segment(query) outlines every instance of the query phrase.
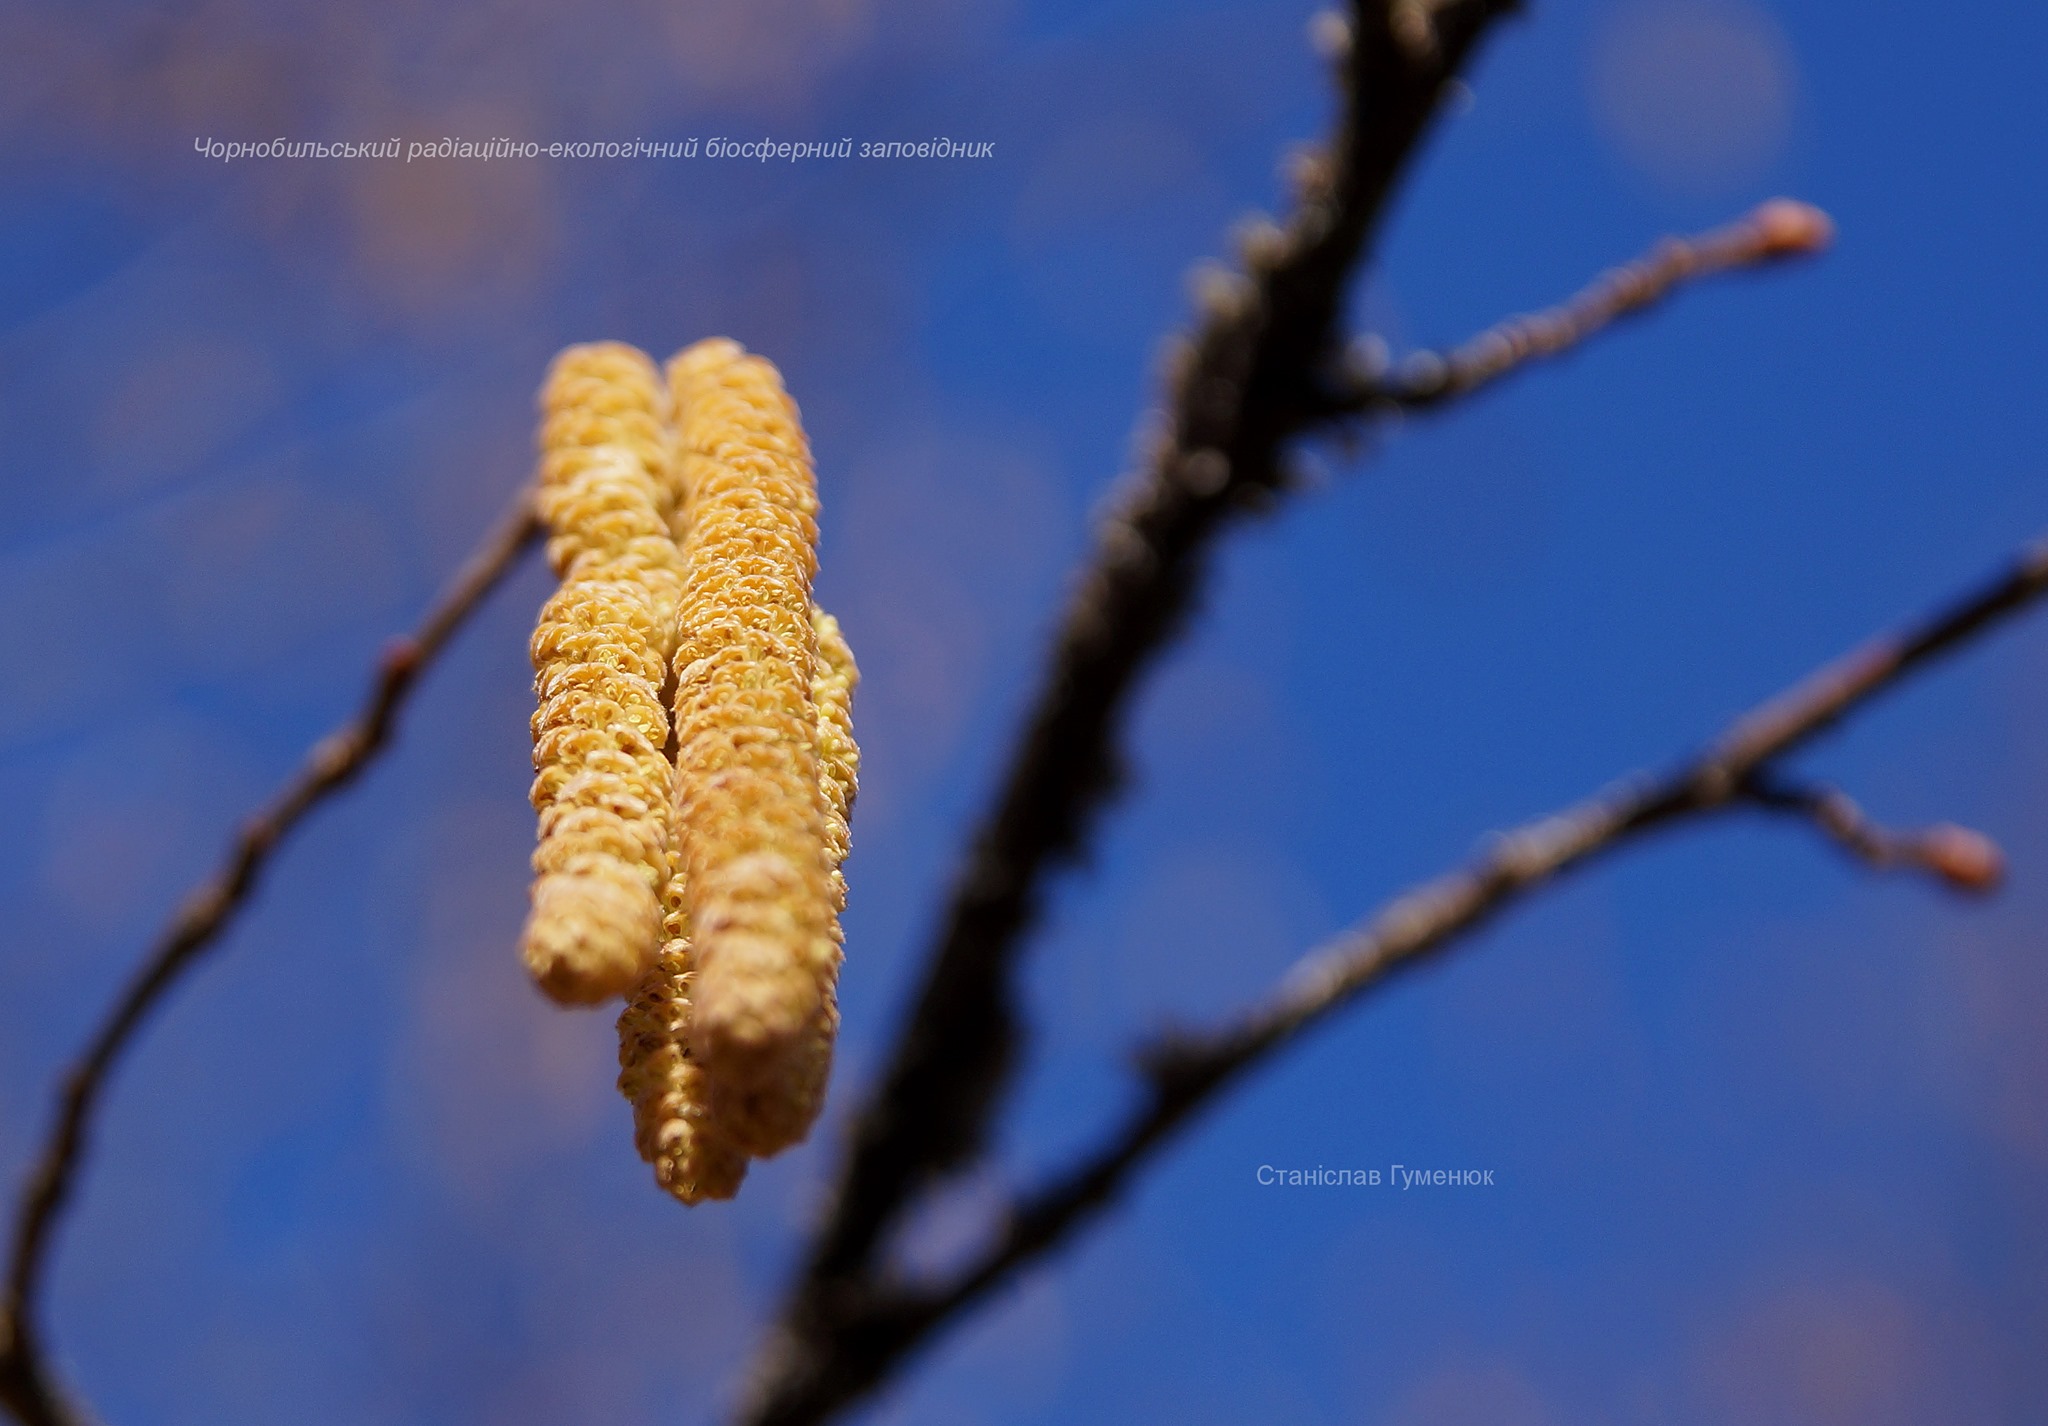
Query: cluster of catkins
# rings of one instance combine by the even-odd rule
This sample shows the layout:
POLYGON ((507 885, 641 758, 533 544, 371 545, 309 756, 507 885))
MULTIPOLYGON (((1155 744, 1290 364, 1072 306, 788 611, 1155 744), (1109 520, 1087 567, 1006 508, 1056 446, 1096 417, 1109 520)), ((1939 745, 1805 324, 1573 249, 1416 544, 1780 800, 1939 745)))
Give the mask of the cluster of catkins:
POLYGON ((622 996, 619 1087, 634 1106, 637 1146, 664 1188, 687 1203, 734 1195, 750 1161, 803 1139, 821 1107, 835 1034, 848 819, 859 761, 849 719, 857 668, 835 621, 810 602, 817 541, 815 476, 796 410, 772 364, 721 338, 679 352, 663 376, 641 350, 614 342, 570 347, 554 361, 543 389, 537 505, 561 587, 543 608, 532 643, 538 705, 533 724, 539 840, 523 956, 538 986, 560 1003, 593 1004, 622 996))

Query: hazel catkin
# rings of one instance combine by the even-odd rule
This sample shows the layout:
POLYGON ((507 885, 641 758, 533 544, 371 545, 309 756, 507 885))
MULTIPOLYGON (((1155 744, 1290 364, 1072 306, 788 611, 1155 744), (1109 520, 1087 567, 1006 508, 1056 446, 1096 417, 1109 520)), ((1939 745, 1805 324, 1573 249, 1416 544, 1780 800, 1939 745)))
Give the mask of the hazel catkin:
POLYGON ((541 820, 530 915, 523 936, 523 958, 539 986, 559 1002, 592 1003, 628 991, 654 963, 661 935, 660 892, 668 877, 668 814, 674 773, 665 753, 669 725, 661 694, 674 639, 682 572, 673 533, 678 490, 663 390, 650 359, 630 346, 604 343, 567 348, 555 361, 543 388, 537 511, 549 530, 548 556, 563 583, 543 608, 530 648, 536 671, 533 802, 541 820))
POLYGON ((680 455, 679 484, 687 527, 675 670, 675 863, 690 931, 690 1052, 706 1076, 706 1111, 733 1143, 755 1156, 771 1154, 802 1138, 819 1110, 838 1019, 834 992, 840 954, 829 795, 823 782, 813 681, 820 660, 809 592, 816 565, 816 494, 808 447, 774 366, 719 338, 686 348, 668 366, 680 455))
POLYGON ((664 943, 657 962, 630 995, 620 1018, 620 1091, 633 1105, 636 1149, 654 1167, 657 1183, 686 1204, 734 1197, 746 1172, 748 1158, 713 1119, 707 1101, 705 1077, 688 1048, 691 968, 682 876, 672 873, 664 890, 664 943))
MULTIPOLYGON (((729 1100, 715 1108, 708 1095, 709 1079, 689 1047, 692 968, 682 875, 671 875, 665 898, 665 944, 657 965, 636 988, 620 1018, 620 1090, 633 1105, 636 1146, 662 1187, 687 1204, 734 1196, 749 1162, 718 1117, 718 1109, 731 1110, 729 1100)), ((844 909, 844 883, 839 868, 848 850, 849 810, 856 791, 859 754, 850 722, 851 696, 859 677, 852 653, 832 616, 813 608, 812 620, 819 647, 811 685, 817 716, 815 745, 826 811, 826 849, 835 911, 844 909)), ((817 1047, 797 1078, 800 1098, 811 1101, 821 1094, 830 1059, 829 1046, 817 1047)))
POLYGON ((561 586, 544 608, 531 645, 536 671, 533 802, 541 817, 533 900, 522 949, 536 981, 557 1000, 585 1004, 622 994, 618 1086, 633 1106, 636 1145, 665 1189, 688 1204, 735 1194, 750 1162, 803 1138, 822 1102, 838 1019, 835 999, 848 821, 859 763, 849 715, 857 668, 836 622, 810 604, 818 507, 807 444, 773 366, 717 339, 681 352, 664 382, 644 353, 614 342, 568 348, 555 360, 543 389, 537 505, 561 586))

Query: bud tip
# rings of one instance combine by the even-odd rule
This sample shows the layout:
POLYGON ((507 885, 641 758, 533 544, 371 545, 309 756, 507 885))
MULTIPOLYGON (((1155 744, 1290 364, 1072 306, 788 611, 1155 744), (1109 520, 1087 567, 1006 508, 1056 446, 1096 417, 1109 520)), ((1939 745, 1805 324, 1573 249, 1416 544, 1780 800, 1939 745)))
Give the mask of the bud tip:
POLYGON ((1994 889, 2004 877, 2005 863, 2002 851, 1992 839, 1980 832, 1944 822, 1929 829, 1922 838, 1922 855, 1927 866, 1954 887, 1964 891, 1982 892, 1994 889))
POLYGON ((1827 214, 1813 205, 1788 198, 1775 198, 1759 206, 1751 217, 1760 239, 1760 252, 1767 256, 1784 256, 1817 253, 1830 246, 1834 235, 1834 223, 1827 214))

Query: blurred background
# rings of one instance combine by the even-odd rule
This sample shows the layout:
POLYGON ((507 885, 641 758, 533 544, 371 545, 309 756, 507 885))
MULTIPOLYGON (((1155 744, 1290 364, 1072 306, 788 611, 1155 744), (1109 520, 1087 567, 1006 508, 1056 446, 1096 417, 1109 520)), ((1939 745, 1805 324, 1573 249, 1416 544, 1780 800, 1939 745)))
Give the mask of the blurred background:
MULTIPOLYGON (((217 956, 179 991, 122 1073, 56 1266, 51 1325, 65 1368, 112 1423, 699 1423, 717 1420, 820 1198, 826 1148, 880 1054, 971 815, 987 791, 1094 509, 1154 397, 1158 341, 1187 319, 1186 273, 1247 213, 1280 204, 1285 151, 1323 134, 1331 102, 1304 1, 631 0, 613 5, 0 0, 0 921, 0 1179, 12 1189, 45 1125, 53 1076, 240 818, 356 700, 379 644, 412 620, 529 470, 533 390, 561 344, 618 337, 657 353, 724 332, 780 362, 815 441, 825 505, 821 600, 841 616, 865 668, 843 1040, 830 1123, 723 1205, 685 1212, 633 1155, 609 1018, 546 1006, 516 965, 530 845, 527 633, 548 581, 530 562, 430 674, 391 754, 297 838, 217 956), (207 161, 193 141, 688 138, 992 141, 986 161, 207 161)), ((1117 1114, 1130 1035, 1244 1002, 1309 946, 1503 827, 1681 752, 1808 667, 1986 573, 2042 524, 2044 11, 2012 0, 1885 8, 1830 0, 1540 0, 1498 33, 1402 198, 1355 316, 1396 346, 1442 343, 1563 294, 1664 231, 1709 225, 1781 191, 1828 207, 1841 241, 1824 261, 1712 285, 1572 358, 1352 454, 1318 451, 1312 488, 1229 542, 1203 617, 1139 700, 1132 787, 1086 871, 1063 879, 1028 984, 1039 1032, 1001 1166, 933 1207, 906 1250, 942 1262, 1006 1183, 1028 1181, 1117 1114)), ((2021 1423, 2048 1418, 2048 621, 2036 616, 1913 683, 1803 760, 1891 822, 1964 821, 2007 848, 2011 885, 1990 903, 1866 874, 1798 827, 1733 819, 1604 862, 1301 1044, 1179 1143, 1110 1222, 951 1335, 864 1418, 889 1423, 2021 1423), (1491 1168, 1489 1190, 1261 1189, 1259 1165, 1491 1168)))

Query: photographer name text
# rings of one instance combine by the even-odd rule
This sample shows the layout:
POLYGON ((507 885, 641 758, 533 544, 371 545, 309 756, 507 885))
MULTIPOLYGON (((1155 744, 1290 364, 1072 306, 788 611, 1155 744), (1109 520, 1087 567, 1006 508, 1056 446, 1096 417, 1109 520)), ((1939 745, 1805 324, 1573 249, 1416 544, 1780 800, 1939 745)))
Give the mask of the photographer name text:
POLYGON ((1329 1168, 1321 1165, 1308 1169, 1279 1167, 1271 1164, 1261 1164, 1254 1173, 1259 1186, 1326 1188, 1331 1187, 1399 1187, 1402 1191, 1431 1187, 1493 1187, 1494 1169, 1436 1169, 1414 1168, 1396 1163, 1387 1169, 1329 1168))

